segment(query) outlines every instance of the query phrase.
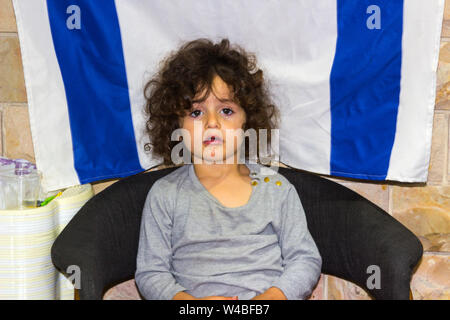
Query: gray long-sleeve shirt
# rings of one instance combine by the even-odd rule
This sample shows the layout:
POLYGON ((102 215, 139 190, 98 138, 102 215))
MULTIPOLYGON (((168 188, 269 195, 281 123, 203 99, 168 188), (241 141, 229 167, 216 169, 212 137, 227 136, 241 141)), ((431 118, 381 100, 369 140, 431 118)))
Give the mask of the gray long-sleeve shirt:
POLYGON ((141 294, 147 299, 172 299, 177 292, 184 291, 196 297, 216 295, 225 296, 238 296, 238 300, 248 300, 274 286, 282 290, 287 299, 305 299, 310 295, 320 276, 322 261, 315 243, 308 230, 303 207, 296 189, 283 175, 260 164, 246 163, 251 172, 250 176, 259 183, 252 186, 252 193, 249 201, 245 205, 232 208, 223 205, 202 185, 195 172, 193 164, 183 165, 155 182, 148 193, 143 210, 135 280, 141 294))

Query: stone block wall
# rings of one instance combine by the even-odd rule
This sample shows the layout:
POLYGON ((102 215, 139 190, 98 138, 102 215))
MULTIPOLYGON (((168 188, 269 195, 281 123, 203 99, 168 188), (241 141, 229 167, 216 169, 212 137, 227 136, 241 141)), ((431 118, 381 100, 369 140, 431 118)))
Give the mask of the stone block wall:
MULTIPOLYGON (((413 276, 411 288, 414 299, 450 299, 450 137, 450 0, 446 1, 437 74, 437 87, 436 106, 433 127, 432 146, 428 180, 427 184, 383 183, 370 183, 349 179, 340 179, 324 176, 342 184, 367 198, 382 208, 405 225, 421 239, 425 252, 419 266, 413 276)), ((28 106, 21 59, 21 55, 14 13, 11 0, 0 0, 0 155, 12 158, 22 158, 35 162, 34 153, 29 124, 28 106)), ((347 281, 324 274, 310 299, 370 299, 363 289, 347 281)), ((104 299, 128 299, 137 297, 133 280, 111 289, 106 295, 104 299)), ((96 194, 118 180, 110 179, 92 183, 96 194)))

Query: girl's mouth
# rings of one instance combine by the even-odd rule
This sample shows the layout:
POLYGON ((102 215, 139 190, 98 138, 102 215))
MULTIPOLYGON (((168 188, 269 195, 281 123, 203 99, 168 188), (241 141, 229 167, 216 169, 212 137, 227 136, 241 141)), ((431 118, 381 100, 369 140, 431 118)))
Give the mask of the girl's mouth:
POLYGON ((209 137, 205 140, 202 142, 206 145, 213 145, 222 144, 222 140, 218 137, 214 136, 210 136, 212 137, 209 137))

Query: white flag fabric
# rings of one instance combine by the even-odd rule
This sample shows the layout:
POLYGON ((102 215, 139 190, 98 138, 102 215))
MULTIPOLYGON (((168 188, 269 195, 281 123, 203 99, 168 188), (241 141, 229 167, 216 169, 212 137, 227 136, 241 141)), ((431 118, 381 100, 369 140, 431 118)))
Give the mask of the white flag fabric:
POLYGON ((29 109, 31 129, 37 168, 43 172, 43 188, 48 191, 99 180, 129 176, 160 164, 162 159, 156 158, 144 150, 144 144, 149 142, 145 130, 143 86, 165 56, 184 42, 200 38, 209 38, 215 42, 225 37, 257 55, 260 68, 264 71, 281 112, 279 139, 279 160, 292 167, 322 174, 373 180, 393 180, 405 182, 425 182, 427 178, 430 154, 440 36, 445 0, 357 0, 308 0, 286 1, 254 0, 241 1, 187 0, 172 1, 162 0, 13 0, 22 54, 29 109))

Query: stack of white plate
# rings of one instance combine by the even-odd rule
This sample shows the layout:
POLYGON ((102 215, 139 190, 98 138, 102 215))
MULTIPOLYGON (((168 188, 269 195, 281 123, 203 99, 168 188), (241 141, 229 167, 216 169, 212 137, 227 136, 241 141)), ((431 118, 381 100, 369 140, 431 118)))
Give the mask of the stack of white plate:
POLYGON ((76 213, 94 194, 90 183, 65 189, 62 194, 43 207, 21 210, 0 210, 0 300, 7 299, 73 299, 74 294, 73 285, 60 273, 56 270, 51 260, 50 249, 55 239, 65 226, 76 213))

